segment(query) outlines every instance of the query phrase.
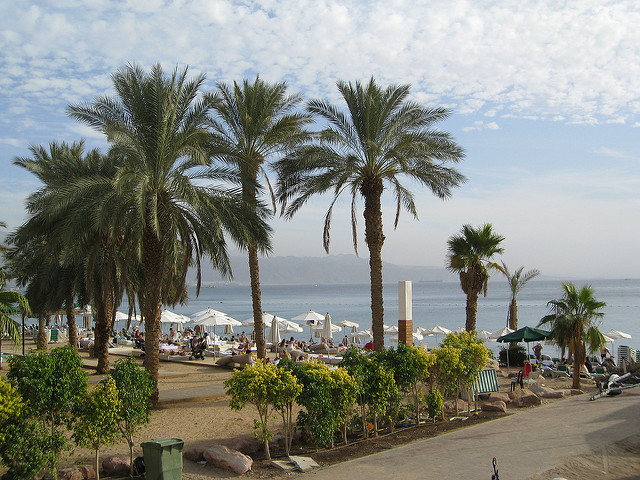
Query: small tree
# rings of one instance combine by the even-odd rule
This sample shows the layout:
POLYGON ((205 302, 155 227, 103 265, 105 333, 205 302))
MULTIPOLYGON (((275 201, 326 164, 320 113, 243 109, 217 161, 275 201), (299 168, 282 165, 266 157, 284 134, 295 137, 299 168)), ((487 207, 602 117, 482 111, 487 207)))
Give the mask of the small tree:
POLYGON ((298 365, 287 361, 285 368, 290 369, 303 387, 302 391, 296 402, 306 410, 299 412, 297 421, 298 425, 304 428, 311 436, 318 447, 322 446, 326 447, 332 446, 334 434, 338 428, 338 421, 332 401, 332 390, 333 384, 329 369, 327 365, 314 362, 304 362, 298 365))
POLYGON ((426 397, 427 411, 429 415, 433 420, 433 423, 435 423, 437 415, 442 413, 443 399, 441 392, 437 389, 431 389, 426 397))
POLYGON ((366 374, 364 398, 373 421, 374 429, 374 436, 378 435, 377 419, 379 415, 386 415, 387 407, 398 394, 398 388, 394 378, 393 372, 379 362, 373 361, 370 364, 366 374))
POLYGON ((120 401, 120 411, 118 417, 118 425, 124 439, 128 442, 130 453, 130 474, 134 475, 133 454, 134 443, 133 437, 142 425, 149 423, 151 411, 151 397, 154 391, 154 384, 148 370, 138 367, 133 355, 126 358, 116 361, 110 376, 114 379, 120 401))
POLYGON ((73 437, 77 445, 93 448, 95 452, 95 467, 97 480, 99 480, 99 450, 101 446, 113 444, 119 432, 118 423, 121 406, 114 378, 108 377, 93 388, 92 392, 78 402, 75 409, 75 420, 73 437))
POLYGON ((347 431, 347 426, 352 416, 355 404, 357 388, 355 379, 349 375, 346 369, 342 368, 338 368, 330 371, 330 375, 332 382, 331 402, 334 408, 336 420, 341 429, 344 443, 348 444, 347 431))
MULTIPOLYGON (((293 402, 302 391, 302 387, 291 373, 287 371, 282 371, 276 366, 259 360, 256 364, 234 372, 232 377, 224 382, 226 392, 231 398, 230 407, 235 410, 240 410, 248 403, 253 404, 258 411, 259 419, 254 421, 255 433, 256 437, 263 441, 267 460, 271 462, 271 457, 268 443, 273 435, 268 428, 268 421, 273 410, 286 409, 285 404, 293 402)), ((285 425, 285 436, 291 430, 289 425, 285 425)), ((284 421, 287 416, 282 416, 284 421)))
MULTIPOLYGON (((460 359, 460 350, 450 345, 444 345, 439 348, 433 350, 432 352, 435 356, 435 362, 432 367, 432 374, 435 379, 438 386, 445 397, 455 394, 457 399, 460 374, 462 374, 462 365, 460 359)), ((457 400, 456 402, 456 414, 458 414, 457 400)))
POLYGON ((399 344, 397 349, 391 349, 375 353, 375 357, 393 371, 394 378, 398 389, 406 395, 410 395, 413 400, 413 405, 417 424, 420 420, 420 383, 429 377, 429 368, 430 364, 434 359, 428 356, 425 350, 411 345, 399 344))
POLYGON ((459 380, 460 385, 468 391, 470 391, 474 382, 478 379, 480 370, 485 366, 489 356, 488 350, 481 340, 477 338, 475 331, 470 332, 464 331, 458 334, 454 333, 449 334, 443 341, 443 345, 449 345, 460 350, 460 358, 461 366, 459 380))
POLYGON ((22 357, 14 357, 9 360, 10 368, 7 376, 14 384, 24 400, 32 416, 38 420, 48 432, 48 451, 51 455, 50 460, 50 471, 57 480, 57 465, 62 451, 69 448, 69 443, 64 434, 63 427, 71 428, 72 414, 76 403, 87 393, 87 375, 82 369, 82 363, 73 346, 68 345, 63 347, 53 349, 50 353, 42 351, 30 352, 22 357))

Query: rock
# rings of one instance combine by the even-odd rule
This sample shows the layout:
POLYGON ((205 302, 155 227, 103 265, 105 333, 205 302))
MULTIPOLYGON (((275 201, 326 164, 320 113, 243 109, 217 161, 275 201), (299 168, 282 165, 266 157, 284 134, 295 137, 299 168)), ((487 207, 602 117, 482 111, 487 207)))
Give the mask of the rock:
POLYGON ((489 402, 496 402, 501 401, 505 403, 505 404, 510 403, 511 399, 508 393, 500 392, 492 392, 489 396, 487 400, 489 402))
POLYGON ((195 462, 204 461, 204 450, 210 446, 205 446, 199 445, 201 446, 194 446, 183 450, 183 458, 195 462))
MULTIPOLYGON (((451 412, 455 412, 456 406, 456 400, 451 400, 444 402, 443 407, 446 411, 451 412)), ((458 411, 466 411, 468 407, 467 406, 467 402, 461 399, 457 399, 458 409, 458 411)))
POLYGON ((544 391, 539 393, 539 396, 542 398, 554 399, 555 398, 563 398, 565 395, 564 391, 559 391, 553 390, 551 391, 544 391))
POLYGON ((128 474, 130 471, 130 460, 129 456, 110 456, 103 459, 102 464, 102 469, 103 473, 107 475, 120 474, 128 474))
POLYGON ((531 392, 530 394, 526 394, 512 400, 512 405, 517 407, 521 407, 541 405, 541 398, 531 392))
POLYGON ((506 413, 507 411, 507 407, 505 402, 501 401, 496 401, 494 402, 486 403, 482 405, 481 409, 484 411, 496 411, 506 413))
POLYGON ((513 391, 509 392, 508 394, 512 401, 517 398, 528 395, 534 395, 534 393, 528 388, 520 389, 522 388, 516 387, 517 388, 513 391))
POLYGON ((223 445, 214 445, 204 450, 204 459, 210 464, 216 467, 232 471, 238 474, 243 474, 251 470, 253 461, 250 457, 245 455, 238 451, 232 450, 223 445))
POLYGON ((580 395, 586 393, 582 390, 578 389, 569 389, 569 392, 571 392, 567 395, 580 395))
POLYGON ((96 478, 96 473, 94 467, 90 465, 80 465, 61 469, 58 472, 58 478, 61 480, 85 480, 89 479, 96 478))
POLYGON ((254 455, 259 452, 263 445, 255 436, 247 434, 222 440, 215 443, 228 447, 229 449, 238 451, 246 455, 254 455))

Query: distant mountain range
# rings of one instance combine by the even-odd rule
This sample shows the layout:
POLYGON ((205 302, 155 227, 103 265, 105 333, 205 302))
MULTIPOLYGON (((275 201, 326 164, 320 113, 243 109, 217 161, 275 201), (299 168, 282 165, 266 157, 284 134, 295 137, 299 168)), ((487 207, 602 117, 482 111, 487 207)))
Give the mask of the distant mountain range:
MULTIPOLYGON (((368 258, 359 258, 354 255, 344 254, 321 257, 295 257, 291 256, 269 257, 260 258, 260 283, 266 285, 309 284, 365 284, 370 282, 368 258)), ((410 266, 393 264, 387 262, 383 263, 383 278, 385 283, 406 280, 410 280, 414 282, 428 282, 457 281, 457 277, 442 267, 410 266)), ((231 258, 234 277, 231 281, 223 279, 209 264, 203 266, 202 277, 203 285, 209 286, 224 283, 250 284, 248 261, 246 257, 235 256, 231 258)), ((195 283, 195 273, 191 271, 187 280, 191 284, 195 283)))

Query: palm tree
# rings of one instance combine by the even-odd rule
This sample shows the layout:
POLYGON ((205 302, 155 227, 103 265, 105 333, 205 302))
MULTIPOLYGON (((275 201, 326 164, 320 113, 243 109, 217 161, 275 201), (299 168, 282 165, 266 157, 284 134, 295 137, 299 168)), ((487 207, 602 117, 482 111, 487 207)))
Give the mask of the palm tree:
POLYGON ((547 303, 551 313, 540 320, 539 326, 547 325, 551 326, 552 338, 562 345, 568 346, 573 356, 573 383, 572 388, 580 389, 580 372, 585 363, 587 348, 590 353, 599 351, 605 344, 605 340, 595 321, 605 316, 602 310, 607 304, 597 300, 594 295, 594 291, 588 284, 579 289, 573 284, 565 281, 562 285, 564 293, 560 299, 552 300, 547 303))
MULTIPOLYGON (((13 343, 18 344, 21 338, 20 325, 10 316, 16 314, 30 314, 29 304, 26 298, 20 292, 9 290, 5 290, 7 275, 4 266, 0 266, 0 353, 2 349, 2 337, 7 336, 13 343)), ((4 245, 0 244, 0 254, 5 255, 9 249, 4 245)), ((0 221, 0 228, 6 228, 6 224, 0 221)), ((2 361, 0 357, 0 368, 2 368, 2 361)))
MULTIPOLYGON (((269 248, 268 225, 244 204, 238 193, 217 187, 212 182, 234 181, 231 172, 208 167, 210 136, 208 129, 211 101, 208 96, 198 96, 205 77, 201 74, 191 80, 187 78, 188 67, 180 72, 176 69, 167 77, 158 63, 148 73, 136 65, 130 65, 112 74, 116 97, 98 97, 91 104, 68 107, 70 115, 105 134, 115 154, 122 157, 123 163, 115 180, 116 195, 109 201, 103 203, 106 218, 119 218, 125 233, 123 240, 132 245, 131 251, 138 251, 142 274, 140 302, 145 325, 145 365, 157 386, 158 373, 161 304, 175 285, 184 286, 188 267, 195 265, 198 280, 197 291, 200 287, 200 264, 203 256, 210 257, 214 266, 225 275, 231 275, 224 232, 228 233, 238 246, 245 246, 249 239, 262 248, 269 248)), ((152 400, 157 403, 157 388, 152 400)))
MULTIPOLYGON (((242 186, 242 196, 248 204, 254 206, 258 204, 259 196, 263 188, 259 180, 264 177, 275 211, 275 198, 265 168, 265 163, 285 153, 307 141, 310 136, 303 127, 312 120, 308 114, 294 112, 303 99, 298 95, 288 95, 286 82, 270 84, 257 78, 251 84, 245 79, 241 85, 234 81, 233 86, 218 82, 214 105, 216 115, 212 124, 212 155, 234 169, 242 186)), ((266 354, 263 325, 259 274, 258 245, 249 242, 248 250, 251 285, 254 326, 258 358, 265 358, 266 354)))
POLYGON ((117 231, 119 222, 111 220, 111 225, 106 224, 99 214, 103 200, 114 196, 113 182, 118 168, 118 160, 112 155, 105 156, 95 149, 84 154, 84 142, 75 142, 70 145, 51 142, 48 152, 43 146, 31 146, 32 157, 18 158, 13 162, 37 176, 44 186, 30 196, 27 205, 30 217, 11 237, 16 248, 15 262, 22 284, 29 284, 28 294, 42 296, 48 300, 42 305, 35 303, 43 314, 60 309, 64 304, 70 332, 69 341, 75 347, 77 340, 74 312, 74 299, 78 298, 83 303, 91 301, 95 308, 96 329, 94 355, 98 360, 97 373, 107 373, 109 369, 108 347, 112 313, 121 301, 118 275, 126 271, 128 263, 122 260, 117 264, 121 243, 117 231))
POLYGON ((522 266, 512 273, 510 273, 506 264, 502 260, 502 268, 499 270, 506 276, 511 292, 511 298, 507 318, 507 326, 516 331, 518 328, 517 306, 516 297, 520 290, 532 279, 540 275, 540 270, 534 269, 524 272, 524 266, 522 266))
POLYGON ((485 224, 477 228, 467 224, 462 227, 459 234, 452 235, 448 240, 448 250, 447 257, 448 269, 459 274, 461 287, 467 297, 466 310, 466 331, 476 331, 477 299, 481 290, 486 297, 490 269, 500 268, 494 263, 490 261, 494 255, 501 254, 504 250, 500 245, 504 237, 493 232, 491 224, 485 224))
POLYGON ((432 125, 450 116, 448 109, 425 107, 408 99, 410 85, 391 85, 382 89, 372 77, 367 84, 338 81, 337 87, 347 106, 346 115, 337 107, 323 100, 314 100, 308 103, 308 111, 329 123, 318 135, 318 141, 314 144, 298 150, 278 163, 277 169, 280 175, 279 196, 283 202, 293 199, 284 214, 290 219, 312 195, 332 191, 334 197, 325 217, 323 240, 325 251, 329 252, 331 218, 333 207, 342 193, 346 191, 351 195, 351 217, 353 244, 357 255, 356 204, 358 196, 364 200, 365 239, 369 252, 372 324, 375 350, 384 349, 383 314, 382 250, 384 238, 381 200, 384 189, 390 187, 396 202, 395 228, 398 223, 400 211, 404 208, 417 219, 417 212, 413 194, 400 182, 406 178, 430 189, 433 194, 442 199, 450 197, 452 189, 465 181, 465 177, 453 168, 444 165, 448 162, 458 162, 464 157, 463 151, 447 133, 434 129, 432 125))

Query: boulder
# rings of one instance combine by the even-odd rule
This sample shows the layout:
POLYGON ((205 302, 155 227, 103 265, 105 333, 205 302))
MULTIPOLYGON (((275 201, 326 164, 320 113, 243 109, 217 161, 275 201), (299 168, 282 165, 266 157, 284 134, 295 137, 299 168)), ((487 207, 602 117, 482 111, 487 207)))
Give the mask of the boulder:
POLYGON ((487 399, 488 402, 496 402, 501 401, 505 403, 505 404, 510 403, 511 399, 508 393, 500 392, 491 392, 487 399))
POLYGON ((238 474, 243 474, 251 470, 253 460, 240 452, 232 450, 223 445, 214 445, 204 450, 204 459, 210 464, 216 467, 232 471, 238 474))
POLYGON ((516 398, 512 399, 512 405, 519 407, 534 406, 541 405, 541 398, 531 392, 530 394, 526 394, 516 398))
POLYGON ((569 389, 567 394, 565 390, 565 395, 569 396, 570 395, 580 395, 586 393, 582 390, 578 389, 569 389))
POLYGON ((183 449, 183 458, 195 462, 204 461, 204 451, 208 446, 197 445, 199 446, 194 446, 187 448, 183 449))
POLYGON ((507 411, 507 407, 505 402, 501 401, 494 401, 496 402, 484 403, 481 408, 484 411, 496 411, 506 413, 507 411))
POLYGON ((518 387, 513 391, 509 392, 508 394, 512 401, 517 398, 524 396, 530 395, 534 395, 534 393, 528 388, 526 388, 522 389, 518 387))
MULTIPOLYGON (((443 407, 445 411, 450 412, 455 412, 456 406, 456 400, 451 400, 444 402, 443 407)), ((461 399, 457 399, 458 409, 458 411, 466 411, 468 407, 466 402, 465 401, 461 399)))
POLYGON ((130 471, 130 460, 129 456, 109 456, 104 458, 102 462, 102 470, 106 475, 121 474, 128 474, 130 471))
POLYGON ((90 465, 80 465, 61 469, 58 472, 58 476, 59 480, 86 480, 96 478, 96 473, 94 467, 90 465))

